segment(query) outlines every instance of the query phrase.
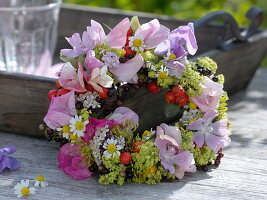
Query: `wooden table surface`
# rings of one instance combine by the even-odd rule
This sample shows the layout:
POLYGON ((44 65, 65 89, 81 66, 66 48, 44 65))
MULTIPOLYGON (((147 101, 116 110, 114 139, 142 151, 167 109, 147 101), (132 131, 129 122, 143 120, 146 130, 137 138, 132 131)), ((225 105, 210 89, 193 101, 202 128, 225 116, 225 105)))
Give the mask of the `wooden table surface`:
POLYGON ((105 186, 98 184, 96 176, 82 181, 73 180, 67 176, 57 168, 57 156, 58 148, 56 144, 50 143, 45 140, 16 135, 9 133, 0 133, 0 146, 12 145, 17 147, 18 151, 13 155, 22 162, 19 170, 12 172, 6 171, 0 174, 0 200, 5 200, 16 199, 13 186, 22 179, 31 179, 40 174, 45 176, 49 183, 49 187, 37 190, 36 194, 24 199, 73 199, 77 200, 86 199, 155 199, 159 200, 164 199, 177 199, 181 200, 186 199, 250 199, 267 199, 267 68, 262 68, 258 70, 256 75, 248 89, 233 96, 229 103, 229 115, 232 120, 233 128, 232 142, 230 146, 225 149, 225 156, 222 160, 222 164, 217 169, 213 168, 206 172, 198 172, 194 174, 187 174, 180 182, 163 182, 153 186, 134 184, 126 184, 120 187, 116 185, 111 185, 105 186))

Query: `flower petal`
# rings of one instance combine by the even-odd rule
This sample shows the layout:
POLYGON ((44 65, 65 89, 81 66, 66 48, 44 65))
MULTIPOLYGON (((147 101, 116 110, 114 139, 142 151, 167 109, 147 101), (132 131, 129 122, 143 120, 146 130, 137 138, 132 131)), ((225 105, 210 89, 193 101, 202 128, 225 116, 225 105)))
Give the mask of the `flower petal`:
POLYGON ((134 126, 136 126, 137 125, 139 121, 139 117, 138 116, 135 112, 130 109, 126 107, 118 107, 108 119, 111 119, 115 121, 116 123, 120 124, 126 121, 126 120, 129 121, 133 120, 134 122, 134 126))
POLYGON ((194 135, 193 143, 194 141, 198 147, 202 147, 204 143, 204 136, 202 132, 195 132, 194 135))

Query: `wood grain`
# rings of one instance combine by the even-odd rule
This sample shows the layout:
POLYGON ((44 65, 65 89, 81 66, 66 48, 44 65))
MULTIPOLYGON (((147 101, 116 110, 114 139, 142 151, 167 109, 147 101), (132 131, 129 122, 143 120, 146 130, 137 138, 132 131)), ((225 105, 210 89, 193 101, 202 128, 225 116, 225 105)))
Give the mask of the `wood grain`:
POLYGON ((77 200, 90 199, 104 200, 109 199, 123 199, 127 200, 138 199, 144 199, 148 200, 157 199, 182 199, 186 200, 203 199, 252 200, 267 199, 267 194, 266 190, 267 184, 267 160, 266 156, 267 152, 267 111, 266 107, 267 101, 267 69, 259 69, 253 81, 247 91, 243 91, 234 95, 230 102, 230 106, 229 115, 233 123, 233 128, 232 143, 225 151, 225 156, 222 160, 222 164, 217 168, 210 169, 209 172, 198 172, 194 174, 187 173, 183 180, 176 182, 163 182, 154 186, 134 184, 126 184, 121 187, 114 185, 103 186, 97 183, 97 177, 79 181, 73 180, 57 169, 57 156, 58 148, 55 144, 39 139, 12 134, 0 133, 0 146, 13 145, 19 149, 13 156, 21 160, 22 164, 19 170, 12 172, 6 171, 0 175, 0 199, 7 200, 16 199, 13 187, 16 183, 22 179, 32 179, 37 175, 41 174, 45 176, 49 182, 49 187, 37 191, 35 195, 33 195, 28 199, 42 199, 61 200, 73 199, 77 200))

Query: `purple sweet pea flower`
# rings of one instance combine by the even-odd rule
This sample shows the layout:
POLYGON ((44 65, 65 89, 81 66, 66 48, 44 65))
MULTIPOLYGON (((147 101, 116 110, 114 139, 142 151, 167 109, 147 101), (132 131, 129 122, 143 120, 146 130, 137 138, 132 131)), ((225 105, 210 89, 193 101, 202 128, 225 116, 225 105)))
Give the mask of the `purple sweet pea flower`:
POLYGON ((161 55, 167 55, 166 59, 167 61, 166 66, 169 70, 169 75, 174 76, 177 78, 181 78, 182 74, 185 70, 185 65, 187 62, 186 56, 189 54, 193 55, 196 53, 197 49, 197 44, 196 39, 194 33, 193 25, 194 24, 190 23, 189 24, 185 26, 181 26, 171 32, 166 40, 159 44, 155 50, 155 53, 161 55))
POLYGON ((58 156, 58 168, 60 168, 63 172, 69 176, 74 179, 80 180, 90 178, 92 174, 86 166, 86 162, 84 161, 80 151, 79 146, 78 144, 72 144, 68 143, 63 146, 60 149, 58 156))
POLYGON ((75 96, 74 91, 70 91, 70 92, 61 96, 52 98, 48 111, 45 117, 44 116, 44 121, 47 125, 50 128, 54 130, 58 128, 60 128, 64 125, 69 124, 70 119, 77 114, 77 112, 75 106, 75 96))
POLYGON ((10 155, 17 151, 16 147, 11 146, 7 146, 7 147, 0 148, 0 173, 6 168, 7 168, 12 171, 13 171, 19 168, 20 166, 20 161, 14 158, 9 156, 10 155))
POLYGON ((129 30, 130 26, 130 22, 128 18, 125 18, 111 30, 109 34, 106 37, 103 27, 97 22, 93 20, 91 20, 91 26, 87 26, 87 31, 83 32, 82 39, 79 34, 80 33, 74 33, 70 38, 66 38, 66 39, 70 44, 73 48, 74 49, 63 49, 59 52, 64 56, 74 58, 84 54, 87 54, 88 51, 93 49, 97 44, 106 43, 112 48, 122 48, 124 45, 126 40, 127 34, 128 29, 129 30))
POLYGON ((224 91, 223 90, 223 85, 222 85, 211 80, 210 78, 206 77, 205 76, 205 80, 204 84, 201 85, 203 91, 201 95, 196 97, 190 97, 190 98, 201 110, 201 111, 205 113, 211 109, 217 109, 218 105, 219 107, 220 98, 224 91))
POLYGON ((174 174, 178 179, 182 179, 184 175, 185 172, 195 172, 196 168, 194 164, 194 160, 193 155, 191 152, 187 151, 183 151, 179 148, 182 144, 182 139, 180 131, 178 127, 172 126, 168 126, 168 125, 164 123, 157 127, 157 131, 156 135, 155 144, 160 151, 159 154, 162 166, 166 169, 172 174, 174 174))
POLYGON ((213 119, 218 115, 218 111, 214 110, 210 110, 204 114, 204 117, 197 120, 191 123, 191 124, 186 128, 190 130, 194 130, 197 132, 194 132, 194 137, 193 141, 195 142, 198 147, 202 147, 205 143, 208 146, 216 153, 222 148, 226 146, 230 143, 229 133, 230 133, 228 129, 227 128, 227 120, 225 119, 220 120, 213 123, 213 119))

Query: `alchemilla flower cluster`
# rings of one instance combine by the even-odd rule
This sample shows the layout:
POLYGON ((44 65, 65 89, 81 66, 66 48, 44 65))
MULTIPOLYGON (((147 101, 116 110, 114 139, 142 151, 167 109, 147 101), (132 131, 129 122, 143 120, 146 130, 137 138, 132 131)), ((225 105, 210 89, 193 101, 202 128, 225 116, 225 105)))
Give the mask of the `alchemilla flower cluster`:
POLYGON ((131 21, 126 17, 106 35, 103 28, 98 22, 91 20, 91 24, 82 34, 76 33, 66 39, 73 48, 61 50, 61 59, 66 62, 58 73, 57 89, 49 91, 48 96, 51 101, 49 109, 44 119, 47 126, 41 126, 49 140, 54 140, 61 143, 58 159, 58 167, 69 176, 75 179, 85 179, 91 177, 93 173, 99 174, 99 182, 103 184, 116 183, 120 185, 127 182, 154 184, 164 179, 182 179, 186 172, 193 173, 198 169, 207 170, 207 166, 211 164, 219 164, 223 154, 223 148, 230 143, 230 122, 226 113, 228 96, 223 90, 224 75, 215 75, 217 68, 216 63, 208 57, 200 58, 195 62, 188 61, 187 57, 196 53, 198 47, 192 22, 171 31, 156 19, 141 25, 137 17, 133 17, 131 21), (124 105, 122 96, 127 94, 128 90, 134 90, 137 94, 142 88, 156 96, 159 91, 165 90, 165 97, 162 102, 166 101, 171 111, 182 110, 183 115, 171 124, 162 123, 148 130, 138 131, 138 123, 144 123, 135 112, 124 105))

